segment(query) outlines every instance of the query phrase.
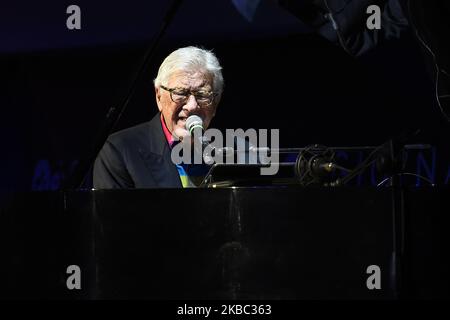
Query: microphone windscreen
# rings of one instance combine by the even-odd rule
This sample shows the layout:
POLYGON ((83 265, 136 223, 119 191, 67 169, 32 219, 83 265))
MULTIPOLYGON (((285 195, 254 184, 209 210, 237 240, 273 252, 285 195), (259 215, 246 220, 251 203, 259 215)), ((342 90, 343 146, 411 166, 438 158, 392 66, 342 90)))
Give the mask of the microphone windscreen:
POLYGON ((202 131, 204 130, 203 125, 203 121, 199 116, 195 115, 192 115, 188 117, 185 124, 186 130, 192 135, 193 130, 197 128, 201 129, 202 131))

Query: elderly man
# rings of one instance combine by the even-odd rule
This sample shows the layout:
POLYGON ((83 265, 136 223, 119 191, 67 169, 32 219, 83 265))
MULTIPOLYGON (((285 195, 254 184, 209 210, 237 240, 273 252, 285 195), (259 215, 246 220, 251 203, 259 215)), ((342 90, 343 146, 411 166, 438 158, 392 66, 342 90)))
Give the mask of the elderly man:
POLYGON ((111 135, 106 141, 95 162, 94 167, 93 181, 95 189, 185 187, 192 186, 194 178, 205 174, 204 166, 193 166, 197 170, 187 171, 183 166, 174 164, 171 160, 171 149, 176 142, 189 134, 185 127, 186 119, 191 115, 198 115, 203 121, 203 128, 207 128, 215 114, 223 89, 223 78, 219 61, 212 52, 195 47, 185 47, 172 52, 163 62, 154 81, 156 100, 159 112, 151 121, 123 130, 111 135))

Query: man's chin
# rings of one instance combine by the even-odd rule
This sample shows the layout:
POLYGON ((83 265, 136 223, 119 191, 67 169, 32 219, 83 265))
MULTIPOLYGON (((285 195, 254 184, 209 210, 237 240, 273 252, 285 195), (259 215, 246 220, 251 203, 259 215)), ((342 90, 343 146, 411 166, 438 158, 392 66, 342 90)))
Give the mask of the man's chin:
POLYGON ((173 126, 174 130, 186 130, 186 120, 178 120, 177 122, 173 124, 173 126))
POLYGON ((181 140, 186 136, 190 134, 189 133, 185 128, 185 126, 184 122, 182 123, 180 123, 180 119, 175 126, 174 124, 173 134, 175 137, 181 140))

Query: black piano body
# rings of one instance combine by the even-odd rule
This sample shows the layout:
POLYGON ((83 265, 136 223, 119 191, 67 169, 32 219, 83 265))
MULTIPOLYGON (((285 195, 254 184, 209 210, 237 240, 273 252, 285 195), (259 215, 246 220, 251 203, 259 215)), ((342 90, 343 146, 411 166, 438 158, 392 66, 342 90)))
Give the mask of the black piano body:
POLYGON ((96 190, 22 193, 12 195, 1 209, 1 279, 0 298, 7 299, 273 299, 369 299, 450 298, 449 188, 362 188, 344 187, 332 188, 232 187, 216 189, 96 190), (68 289, 69 265, 80 268, 81 289, 68 289), (368 288, 371 266, 379 267, 381 288, 368 288))

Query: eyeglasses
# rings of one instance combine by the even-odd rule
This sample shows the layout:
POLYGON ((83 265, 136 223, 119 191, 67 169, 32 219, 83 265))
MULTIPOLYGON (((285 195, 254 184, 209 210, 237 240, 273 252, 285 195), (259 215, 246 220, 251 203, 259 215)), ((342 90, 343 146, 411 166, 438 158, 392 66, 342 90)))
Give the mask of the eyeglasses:
POLYGON ((162 85, 160 85, 161 88, 169 92, 171 97, 172 101, 179 104, 186 103, 190 96, 193 94, 197 102, 201 107, 211 107, 215 98, 218 95, 214 92, 198 90, 200 91, 193 91, 185 89, 179 88, 168 88, 162 85))

